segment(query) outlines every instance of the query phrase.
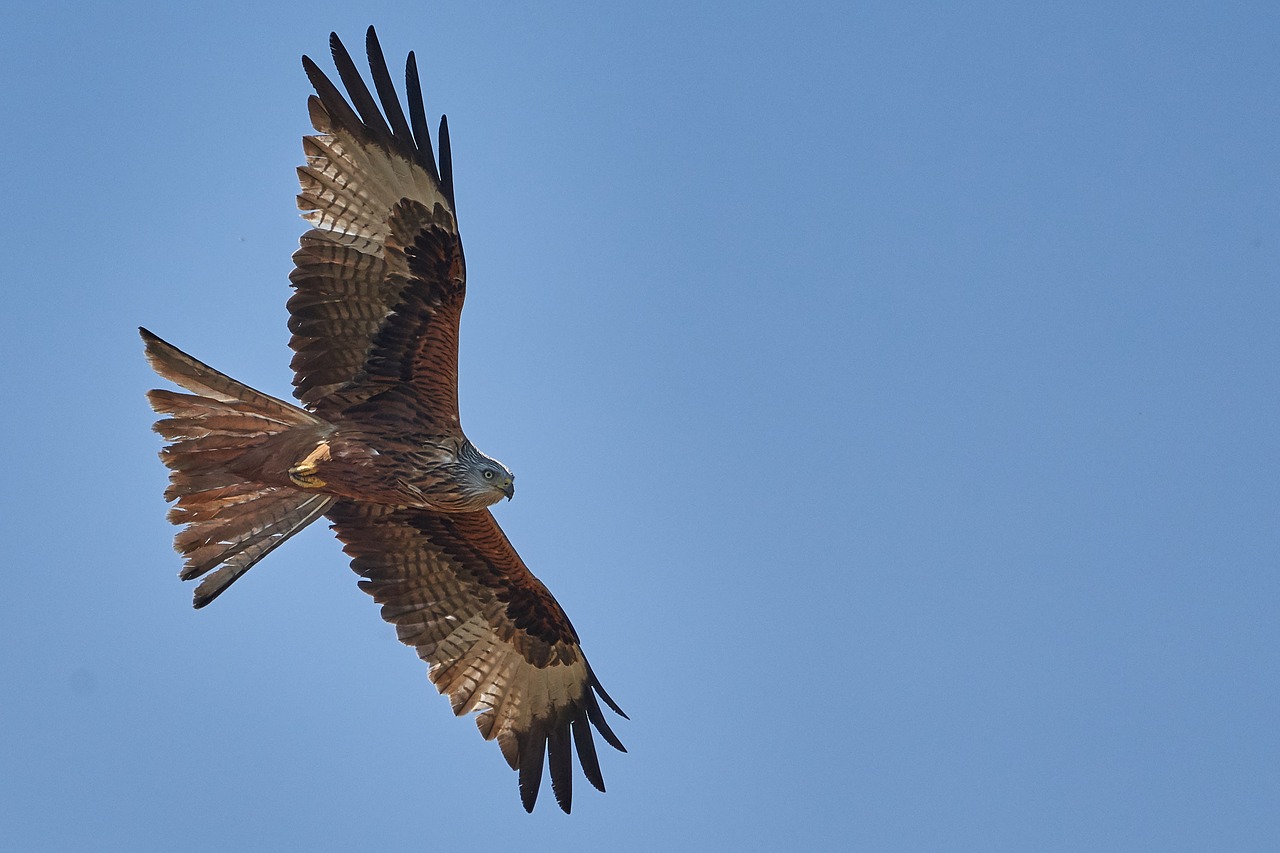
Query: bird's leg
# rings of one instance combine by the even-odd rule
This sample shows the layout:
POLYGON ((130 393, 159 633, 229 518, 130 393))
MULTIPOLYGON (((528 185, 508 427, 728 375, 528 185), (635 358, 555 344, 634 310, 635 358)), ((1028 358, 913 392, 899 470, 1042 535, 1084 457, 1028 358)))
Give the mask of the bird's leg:
POLYGON ((288 474, 291 481, 300 487, 310 489, 320 488, 326 485, 324 481, 317 476, 319 464, 331 459, 328 441, 320 443, 305 457, 290 468, 288 474))

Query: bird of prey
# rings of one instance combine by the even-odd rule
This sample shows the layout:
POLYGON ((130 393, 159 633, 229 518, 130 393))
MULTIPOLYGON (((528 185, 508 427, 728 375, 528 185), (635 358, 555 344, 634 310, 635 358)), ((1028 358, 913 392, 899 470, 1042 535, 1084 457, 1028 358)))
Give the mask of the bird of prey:
POLYGON ((533 811, 547 757, 555 799, 567 814, 572 806, 572 752, 593 787, 605 791, 591 727, 622 752, 596 697, 626 717, 600 685, 562 608, 516 553, 487 507, 514 494, 513 473, 469 442, 460 425, 457 390, 458 331, 465 290, 465 263, 458 233, 448 125, 440 118, 438 162, 433 151, 413 52, 406 57, 406 117, 372 26, 365 43, 376 98, 336 33, 329 38, 332 57, 347 96, 305 55, 302 64, 317 94, 307 100, 315 135, 304 136, 298 205, 312 228, 302 236, 290 280, 295 291, 288 303, 296 405, 253 390, 142 329, 147 359, 158 374, 188 391, 151 390, 148 401, 162 417, 153 428, 169 442, 160 455, 169 472, 170 521, 182 527, 173 545, 185 558, 182 579, 205 578, 195 590, 194 607, 205 607, 272 550, 322 515, 328 519, 361 578, 360 587, 382 605, 382 615, 429 666, 429 677, 459 716, 474 712, 481 735, 496 742, 518 776, 522 805, 533 811))

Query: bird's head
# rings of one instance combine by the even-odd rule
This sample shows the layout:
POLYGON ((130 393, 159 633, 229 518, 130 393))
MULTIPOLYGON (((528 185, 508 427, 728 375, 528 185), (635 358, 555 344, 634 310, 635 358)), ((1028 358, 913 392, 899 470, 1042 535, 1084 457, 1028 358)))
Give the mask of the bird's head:
POLYGON ((460 485, 484 506, 488 506, 505 497, 509 500, 514 496, 514 475, 506 466, 478 450, 467 440, 460 449, 459 462, 463 463, 462 471, 464 482, 460 485))

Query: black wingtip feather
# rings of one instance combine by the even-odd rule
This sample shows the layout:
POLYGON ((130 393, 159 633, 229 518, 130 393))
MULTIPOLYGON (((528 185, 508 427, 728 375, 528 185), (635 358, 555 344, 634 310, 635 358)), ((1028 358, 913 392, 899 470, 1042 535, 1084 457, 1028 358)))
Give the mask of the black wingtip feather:
POLYGON ((340 39, 336 34, 331 34, 330 47, 334 63, 352 104, 358 113, 365 128, 380 144, 388 147, 393 144, 392 133, 362 77, 356 64, 340 39))
POLYGON ((521 743, 520 754, 519 783, 522 804, 527 812, 532 812, 538 796, 542 775, 544 755, 547 747, 546 736, 530 731, 521 743))
POLYGON ((316 79, 325 77, 324 73, 314 61, 308 55, 304 54, 301 58, 302 65, 307 76, 314 88, 318 88, 316 79))
POLYGON ((586 707, 588 718, 608 743, 616 749, 622 752, 627 752, 626 748, 609 726, 593 694, 588 693, 586 707))
POLYGON ((330 119, 338 125, 348 128, 354 132, 362 126, 362 121, 351 107, 338 89, 313 60, 304 54, 302 61, 306 74, 330 119))
POLYGON ((572 733, 582 770, 588 780, 598 791, 605 792, 605 785, 589 723, 585 709, 579 708, 572 722, 572 733))
POLYGON ((447 198, 456 217, 457 209, 454 194, 454 183, 450 140, 446 115, 442 115, 439 127, 440 165, 440 180, 442 193, 447 198))
POLYGON ((414 52, 410 51, 407 56, 405 76, 406 82, 406 94, 410 115, 410 122, 418 156, 418 164, 426 169, 439 183, 440 177, 433 154, 429 128, 426 120, 423 96, 414 52))
POLYGON ((594 690, 605 702, 611 709, 625 719, 629 720, 629 717, 608 694, 592 672, 590 678, 591 686, 594 690))
POLYGON ((556 725, 549 733, 547 742, 548 746, 549 762, 553 791, 557 803, 566 814, 570 813, 572 801, 572 781, 573 769, 569 727, 567 723, 563 725, 556 725))
POLYGON ((394 136, 403 140, 414 149, 415 159, 421 159, 412 133, 402 108, 387 66, 384 53, 377 38, 374 27, 370 26, 366 34, 366 52, 375 86, 383 111, 391 126, 394 136))

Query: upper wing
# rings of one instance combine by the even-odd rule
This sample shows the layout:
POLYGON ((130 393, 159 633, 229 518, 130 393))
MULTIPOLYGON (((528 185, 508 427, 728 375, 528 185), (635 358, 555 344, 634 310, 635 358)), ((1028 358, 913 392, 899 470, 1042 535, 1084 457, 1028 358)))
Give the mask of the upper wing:
POLYGON ((396 625, 399 640, 414 647, 430 667, 429 676, 441 693, 447 694, 457 715, 478 711, 477 724, 485 739, 496 739, 511 768, 518 770, 523 806, 532 811, 541 781, 544 754, 549 756, 553 791, 562 810, 570 812, 572 774, 571 733, 584 775, 598 790, 605 791, 590 725, 613 747, 626 751, 603 717, 596 693, 617 713, 626 716, 601 688, 580 648, 576 632, 555 599, 528 570, 488 511, 445 515, 416 509, 397 509, 341 500, 326 512, 356 571, 365 578, 359 585, 382 604, 382 617, 396 625))
POLYGON ((408 56, 406 72, 409 118, 402 109, 373 28, 368 28, 366 47, 377 98, 370 92, 342 42, 333 33, 329 39, 334 61, 351 103, 309 57, 303 57, 304 68, 318 94, 308 99, 309 114, 318 135, 303 137, 307 164, 298 169, 301 188, 297 203, 313 227, 303 235, 290 279, 297 292, 289 300, 295 395, 311 409, 328 416, 395 388, 421 421, 446 427, 457 422, 457 328, 465 290, 465 267, 456 223, 447 122, 440 120, 440 169, 434 160, 413 53, 408 56))

